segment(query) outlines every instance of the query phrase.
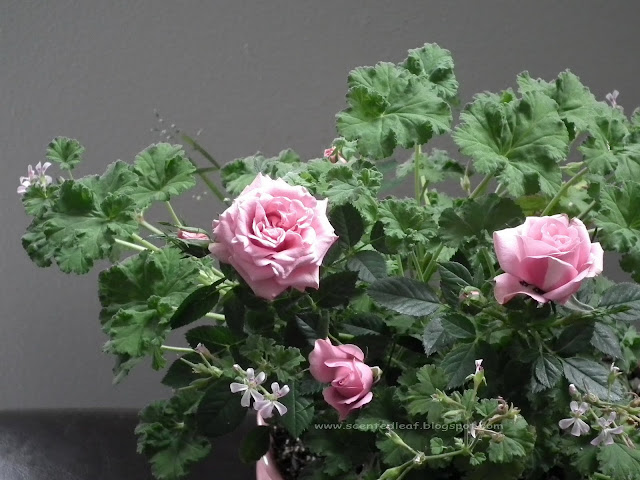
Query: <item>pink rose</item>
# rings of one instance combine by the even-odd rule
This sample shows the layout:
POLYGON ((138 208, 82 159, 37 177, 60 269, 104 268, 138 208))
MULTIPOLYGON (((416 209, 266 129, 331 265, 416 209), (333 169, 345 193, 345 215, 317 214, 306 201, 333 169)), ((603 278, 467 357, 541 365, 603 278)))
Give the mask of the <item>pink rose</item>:
POLYGON ((222 262, 231 264, 259 297, 273 299, 290 286, 302 292, 306 287, 319 288, 319 268, 326 253, 337 237, 326 216, 327 200, 318 201, 303 187, 290 185, 281 179, 273 179, 259 174, 253 182, 243 190, 230 207, 213 223, 215 240, 210 246, 210 252, 222 262))
POLYGON ((186 230, 178 230, 177 238, 189 241, 189 240, 194 241, 208 241, 210 240, 207 234, 203 233, 184 231, 186 230))
POLYGON ((314 349, 309 356, 310 372, 317 381, 332 384, 323 390, 323 396, 326 402, 338 411, 340 421, 344 420, 352 410, 357 409, 370 402, 373 397, 371 390, 374 377, 371 367, 363 363, 364 355, 360 348, 351 344, 334 346, 328 339, 318 339, 315 343, 314 349))
POLYGON ((599 243, 591 243, 586 227, 579 219, 569 219, 565 214, 542 217, 528 217, 523 225, 494 232, 493 237, 496 254, 501 268, 506 272, 496 277, 495 296, 499 304, 504 304, 517 294, 526 294, 540 302, 554 301, 561 304, 566 303, 572 295, 578 291, 584 278, 598 276, 603 271, 603 249, 599 243))

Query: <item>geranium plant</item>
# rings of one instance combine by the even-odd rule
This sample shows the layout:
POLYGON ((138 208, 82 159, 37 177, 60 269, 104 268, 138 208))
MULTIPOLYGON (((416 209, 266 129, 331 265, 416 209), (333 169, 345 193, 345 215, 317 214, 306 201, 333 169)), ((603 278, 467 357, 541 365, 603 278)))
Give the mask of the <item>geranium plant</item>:
POLYGON ((614 93, 601 102, 568 70, 549 83, 524 73, 517 77, 517 89, 478 94, 464 109, 457 108, 457 82, 450 53, 432 43, 410 51, 406 61, 353 69, 348 78, 347 108, 337 115, 338 137, 320 158, 304 162, 290 149, 271 159, 259 154, 235 160, 222 167, 194 138, 182 135, 187 148, 163 142, 150 146, 129 163, 117 160, 100 176, 72 177, 85 151, 77 141, 61 137, 49 143, 46 163, 29 169, 18 190, 31 222, 22 243, 36 265, 84 275, 101 259, 114 263, 99 276, 100 324, 108 339, 103 350, 116 357, 116 382, 147 357, 154 369, 167 369, 163 381, 173 395, 143 409, 138 427, 139 451, 148 456, 157 479, 180 479, 191 464, 210 454, 210 439, 237 429, 251 410, 259 414, 239 451, 243 461, 255 462, 271 448, 283 478, 320 479, 636 479, 640 479, 640 397, 636 394, 640 337, 634 325, 640 314, 640 287, 635 283, 613 283, 604 277, 603 250, 620 253, 622 268, 640 282, 640 115, 626 116, 614 93), (193 188, 199 176, 220 201, 213 225, 192 225, 184 212, 175 212, 169 200, 193 188), (425 150, 433 137, 450 133, 460 151, 425 150), (168 215, 154 226, 144 214, 154 202, 166 202, 168 215), (388 190, 406 180, 413 184, 414 198, 391 197, 388 190), (186 328, 184 344, 166 345, 168 333, 186 328), (442 182, 460 193, 455 197, 442 192, 442 182), (213 164, 202 169, 195 163, 200 156, 213 164))

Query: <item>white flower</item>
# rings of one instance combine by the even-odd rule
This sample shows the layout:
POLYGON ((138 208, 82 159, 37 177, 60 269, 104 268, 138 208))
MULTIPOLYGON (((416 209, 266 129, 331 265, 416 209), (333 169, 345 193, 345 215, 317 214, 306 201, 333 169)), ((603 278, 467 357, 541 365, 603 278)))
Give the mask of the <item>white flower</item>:
POLYGON ((610 372, 615 375, 618 375, 620 372, 620 368, 615 366, 615 362, 613 362, 610 367, 610 372))
POLYGON ((478 430, 483 430, 483 426, 482 422, 479 423, 473 422, 470 427, 470 435, 475 439, 477 436, 478 430))
POLYGON ((580 417, 586 413, 589 409, 589 405, 587 403, 583 402, 579 404, 575 401, 571 401, 570 406, 572 413, 572 417, 560 420, 558 424, 561 429, 566 430, 571 427, 571 435, 578 436, 583 435, 589 432, 590 428, 580 417))
POLYGON ((484 370, 483 369, 482 365, 483 359, 478 359, 476 360, 475 361, 475 368, 476 368, 475 372, 476 376, 480 371, 484 370))
POLYGON ((24 195, 28 188, 37 183, 40 183, 44 187, 52 183, 52 178, 44 173, 51 165, 50 161, 43 164, 39 162, 34 169, 30 164, 28 167, 27 177, 20 177, 20 185, 17 190, 17 194, 24 195))
POLYGON ((238 365, 234 365, 234 367, 243 377, 243 383, 233 382, 230 385, 230 389, 232 393, 244 392, 240 402, 243 407, 250 407, 251 398, 256 402, 263 399, 263 395, 258 390, 258 386, 262 384, 266 379, 266 374, 262 371, 256 376, 253 368, 249 368, 245 371, 241 369, 238 365))
POLYGON ((254 401, 254 408, 263 419, 270 418, 273 414, 274 407, 282 417, 287 411, 287 407, 277 400, 288 394, 290 390, 286 384, 281 389, 276 381, 271 386, 272 394, 266 394, 262 399, 254 401))
POLYGON ((614 442, 613 435, 618 435, 623 433, 623 427, 619 426, 612 428, 608 428, 614 421, 616 417, 616 412, 611 412, 608 418, 599 418, 598 423, 602 429, 602 430, 598 436, 590 442, 592 445, 597 446, 602 444, 605 445, 612 445, 614 442))
POLYGON ((606 98, 609 102, 613 108, 617 107, 617 98, 619 94, 619 90, 613 90, 613 92, 606 94, 606 98))

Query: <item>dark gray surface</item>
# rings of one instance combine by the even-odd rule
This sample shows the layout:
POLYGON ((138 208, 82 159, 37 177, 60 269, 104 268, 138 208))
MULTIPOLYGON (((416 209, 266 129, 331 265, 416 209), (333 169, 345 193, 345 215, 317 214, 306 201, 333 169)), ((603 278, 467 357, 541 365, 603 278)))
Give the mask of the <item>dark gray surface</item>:
MULTIPOLYGON (((168 119, 193 132, 203 128, 201 139, 221 161, 261 150, 272 154, 289 145, 306 157, 317 157, 334 136, 333 115, 343 107, 348 70, 380 60, 401 61, 407 50, 428 41, 438 43, 454 52, 463 103, 475 92, 512 86, 516 74, 527 68, 533 75, 551 78, 567 66, 581 76, 599 98, 615 88, 621 91, 619 101, 629 109, 640 104, 636 25, 640 8, 638 2, 554 1, 268 1, 65 1, 5 0, 0 3, 0 139, 3 173, 0 177, 0 264, 2 268, 0 291, 0 407, 138 407, 169 392, 158 384, 158 376, 141 367, 118 388, 111 387, 111 360, 99 351, 104 340, 97 322, 96 272, 83 277, 61 275, 55 268, 41 270, 30 263, 18 240, 28 223, 14 191, 28 164, 41 161, 48 139, 60 134, 77 137, 87 148, 87 162, 78 170, 81 175, 100 171, 114 159, 128 160, 157 137, 148 130, 154 125, 153 108, 158 108, 168 119)), ((219 209, 208 195, 198 202, 187 195, 176 207, 197 225, 206 227, 219 209)))

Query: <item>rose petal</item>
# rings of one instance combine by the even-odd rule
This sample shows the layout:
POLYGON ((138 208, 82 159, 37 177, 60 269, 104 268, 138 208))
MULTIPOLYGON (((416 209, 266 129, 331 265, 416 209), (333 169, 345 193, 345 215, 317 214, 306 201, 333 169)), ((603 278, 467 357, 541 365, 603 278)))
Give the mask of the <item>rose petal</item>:
POLYGON ((494 290, 494 294, 497 301, 501 304, 506 303, 518 294, 525 294, 542 303, 546 303, 548 300, 541 295, 533 291, 533 286, 526 287, 521 284, 521 280, 517 277, 508 273, 505 273, 495 277, 496 284, 494 290))

